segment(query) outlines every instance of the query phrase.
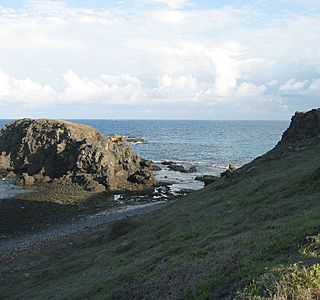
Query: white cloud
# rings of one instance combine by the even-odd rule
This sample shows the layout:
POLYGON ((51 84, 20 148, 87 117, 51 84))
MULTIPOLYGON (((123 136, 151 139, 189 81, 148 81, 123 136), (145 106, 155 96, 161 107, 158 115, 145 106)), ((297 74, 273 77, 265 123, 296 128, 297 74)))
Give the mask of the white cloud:
MULTIPOLYGON (((141 103, 146 105, 163 103, 169 110, 171 103, 183 102, 204 107, 218 104, 233 111, 235 103, 249 111, 248 107, 269 110, 272 102, 273 110, 286 108, 293 111, 299 109, 293 100, 300 95, 307 95, 305 102, 313 104, 319 92, 320 52, 313 50, 320 47, 319 31, 320 17, 316 12, 284 11, 274 14, 248 5, 242 7, 234 5, 205 9, 197 9, 197 1, 170 0, 155 0, 119 1, 116 6, 105 8, 83 8, 72 6, 70 1, 48 1, 30 0, 26 7, 18 9, 0 8, 0 34, 1 48, 0 63, 1 67, 0 98, 1 103, 15 103, 36 104, 47 98, 51 103, 72 103, 126 104, 141 103)), ((90 6, 89 0, 82 6, 90 6)))
POLYGON ((189 3, 189 1, 187 0, 143 0, 147 3, 156 4, 163 4, 167 6, 172 9, 181 9, 188 5, 189 3))
POLYGON ((308 89, 309 92, 314 93, 318 93, 317 96, 318 97, 320 97, 320 79, 317 79, 313 80, 308 89))
POLYGON ((264 85, 258 85, 260 86, 251 83, 245 82, 239 85, 236 91, 235 95, 241 97, 249 97, 256 98, 264 94, 266 90, 266 86, 264 85))
POLYGON ((201 101, 201 95, 204 92, 200 82, 199 83, 197 79, 190 75, 170 76, 166 74, 160 77, 158 83, 158 87, 150 91, 152 99, 157 102, 161 101, 161 99, 168 102, 184 102, 184 103, 201 101))
POLYGON ((128 74, 122 74, 117 76, 105 74, 102 75, 98 78, 88 78, 84 77, 82 78, 70 69, 66 73, 62 74, 65 84, 64 90, 60 96, 61 101, 67 102, 94 103, 101 103, 105 104, 112 103, 120 104, 122 103, 133 104, 136 102, 144 102, 144 93, 141 85, 141 81, 136 78, 131 76, 128 74))
POLYGON ((185 14, 179 11, 171 10, 167 11, 155 11, 152 13, 152 17, 154 21, 161 23, 168 24, 180 24, 185 18, 185 14))
POLYGON ((276 80, 272 80, 268 82, 267 85, 268 86, 272 86, 270 87, 278 85, 278 81, 276 80))
POLYGON ((15 103, 20 103, 32 105, 40 105, 44 104, 44 100, 47 104, 55 100, 56 92, 48 85, 42 85, 38 83, 33 81, 29 78, 21 79, 17 79, 4 72, 0 71, 0 100, 2 104, 15 103))
POLYGON ((279 91, 286 95, 302 95, 306 90, 308 84, 308 80, 302 81, 298 81, 295 79, 290 79, 284 84, 279 87, 279 91))

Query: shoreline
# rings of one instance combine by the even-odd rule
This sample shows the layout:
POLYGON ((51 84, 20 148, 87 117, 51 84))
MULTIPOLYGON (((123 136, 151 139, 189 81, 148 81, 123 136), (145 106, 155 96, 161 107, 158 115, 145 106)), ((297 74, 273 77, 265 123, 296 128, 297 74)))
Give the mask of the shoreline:
POLYGON ((46 242, 56 240, 91 228, 95 228, 101 225, 125 219, 126 218, 150 213, 158 210, 168 205, 168 203, 160 200, 159 202, 136 205, 128 205, 122 208, 105 210, 88 216, 82 217, 67 224, 60 224, 39 232, 25 236, 15 237, 3 241, 0 245, 0 254, 3 255, 9 254, 12 256, 22 251, 29 250, 46 242))

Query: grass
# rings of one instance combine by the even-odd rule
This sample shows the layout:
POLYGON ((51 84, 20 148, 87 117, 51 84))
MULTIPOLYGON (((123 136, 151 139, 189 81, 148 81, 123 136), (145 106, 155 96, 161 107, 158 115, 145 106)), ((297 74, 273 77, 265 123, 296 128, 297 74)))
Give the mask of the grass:
POLYGON ((320 162, 320 146, 314 146, 281 159, 266 157, 258 159, 242 168, 230 179, 222 179, 204 189, 191 194, 180 201, 156 213, 127 219, 108 226, 103 226, 90 233, 74 238, 72 245, 54 247, 40 256, 30 255, 8 264, 0 270, 0 295, 6 298, 41 299, 51 298, 74 299, 92 298, 97 299, 272 299, 302 299, 297 293, 315 300, 319 295, 318 287, 311 284, 318 281, 319 271, 320 196, 319 174, 320 162))

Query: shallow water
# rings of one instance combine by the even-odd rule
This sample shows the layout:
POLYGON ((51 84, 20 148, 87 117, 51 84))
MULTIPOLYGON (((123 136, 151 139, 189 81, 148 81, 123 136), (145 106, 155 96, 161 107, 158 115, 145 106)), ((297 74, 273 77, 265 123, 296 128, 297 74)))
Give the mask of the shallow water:
POLYGON ((6 199, 12 197, 13 197, 24 192, 23 188, 14 184, 14 180, 10 179, 8 179, 0 178, 0 202, 2 199, 6 199))

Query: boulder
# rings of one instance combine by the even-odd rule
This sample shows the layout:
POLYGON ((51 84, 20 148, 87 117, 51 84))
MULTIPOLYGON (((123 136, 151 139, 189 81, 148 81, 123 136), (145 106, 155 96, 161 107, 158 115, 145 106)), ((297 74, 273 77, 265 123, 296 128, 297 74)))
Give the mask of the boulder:
POLYGON ((184 171, 184 173, 196 173, 197 171, 197 170, 196 166, 191 166, 190 168, 184 171))
POLYGON ((160 171, 163 169, 159 166, 155 165, 150 165, 152 166, 148 166, 147 169, 151 171, 160 171))
POLYGON ((234 165, 230 164, 227 170, 221 173, 221 177, 225 177, 228 178, 236 171, 236 167, 234 165))
POLYGON ((184 172, 186 171, 184 167, 184 166, 176 164, 172 164, 168 165, 168 168, 171 170, 180 172, 184 172))
POLYGON ((219 178, 218 176, 210 175, 205 175, 201 176, 198 176, 194 179, 198 181, 204 182, 205 186, 206 186, 218 180, 219 178))
POLYGON ((31 186, 35 184, 35 178, 31 176, 30 177, 27 173, 23 173, 20 178, 17 179, 16 182, 19 186, 20 185, 31 186))
POLYGON ((160 163, 163 165, 168 165, 166 166, 175 165, 177 164, 173 161, 164 161, 160 163))
POLYGON ((183 173, 193 173, 197 172, 197 168, 194 166, 190 167, 189 169, 185 169, 185 167, 181 165, 177 164, 171 164, 167 166, 170 170, 177 171, 183 173))
POLYGON ((152 173, 146 169, 148 163, 134 153, 127 143, 104 136, 97 130, 90 126, 72 123, 66 121, 48 120, 44 119, 40 120, 22 119, 8 124, 0 130, 0 171, 13 172, 19 177, 22 184, 31 184, 32 180, 36 182, 52 182, 64 184, 77 184, 89 190, 139 190, 155 186, 156 181, 152 173), (139 180, 131 180, 134 175, 140 175, 139 180))

